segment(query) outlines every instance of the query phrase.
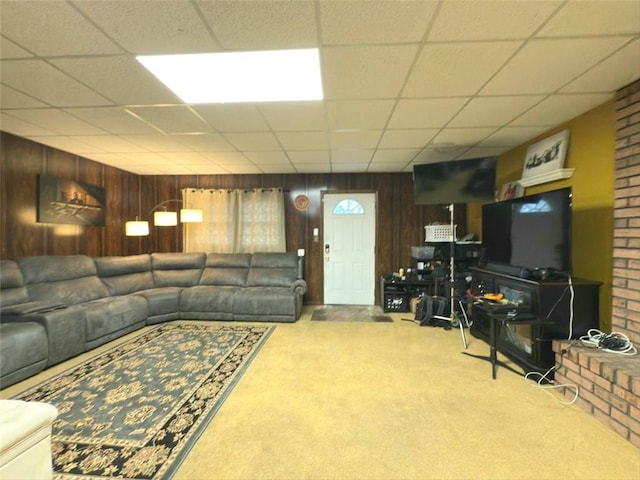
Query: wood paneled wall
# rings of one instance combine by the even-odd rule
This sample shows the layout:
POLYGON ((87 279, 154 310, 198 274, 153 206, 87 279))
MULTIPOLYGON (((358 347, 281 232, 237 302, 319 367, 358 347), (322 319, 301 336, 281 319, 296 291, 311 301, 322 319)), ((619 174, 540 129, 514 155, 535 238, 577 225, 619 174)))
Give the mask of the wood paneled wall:
MULTIPOLYGON (((80 254, 92 256, 128 255, 153 251, 170 252, 182 250, 182 233, 180 227, 151 228, 150 237, 124 237, 124 221, 145 217, 157 202, 181 197, 181 189, 188 187, 210 189, 257 188, 280 187, 286 191, 287 250, 305 249, 305 277, 309 286, 304 302, 320 304, 323 297, 322 211, 321 200, 323 191, 369 191, 378 193, 376 253, 376 277, 410 265, 410 246, 424 244, 424 225, 437 221, 449 223, 449 211, 443 206, 414 206, 412 176, 408 173, 218 175, 176 176, 139 176, 4 133, 2 133, 0 176, 1 180, 1 242, 0 259, 13 259, 22 256, 80 254), (107 191, 106 227, 101 228, 36 223, 37 177, 40 173, 101 186, 107 191), (293 199, 302 194, 309 196, 310 204, 306 211, 295 210, 293 199), (320 239, 315 243, 312 233, 314 228, 320 229, 320 239)), ((456 206, 456 222, 460 236, 465 234, 466 206, 456 206)))

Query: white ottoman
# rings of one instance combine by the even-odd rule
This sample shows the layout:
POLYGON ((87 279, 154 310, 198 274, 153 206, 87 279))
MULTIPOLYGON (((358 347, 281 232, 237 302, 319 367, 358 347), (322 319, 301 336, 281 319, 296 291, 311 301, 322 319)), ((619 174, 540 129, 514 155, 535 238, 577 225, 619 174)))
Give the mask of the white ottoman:
POLYGON ((5 480, 30 480, 51 479, 53 474, 52 467, 51 442, 51 427, 58 414, 57 409, 52 405, 40 402, 28 402, 17 400, 2 399, 0 403, 0 479, 5 480))

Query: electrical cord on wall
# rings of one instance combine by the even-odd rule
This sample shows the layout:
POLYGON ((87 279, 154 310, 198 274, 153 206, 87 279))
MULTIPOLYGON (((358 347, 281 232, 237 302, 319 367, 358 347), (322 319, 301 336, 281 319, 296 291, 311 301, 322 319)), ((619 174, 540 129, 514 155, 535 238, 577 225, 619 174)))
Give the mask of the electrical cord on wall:
POLYGON ((589 329, 586 335, 580 337, 580 340, 583 345, 600 349, 605 352, 624 355, 634 355, 638 353, 636 348, 626 335, 618 332, 613 332, 609 334, 604 333, 597 329, 589 329))
POLYGON ((555 384, 554 380, 547 378, 557 367, 553 366, 543 374, 538 372, 530 372, 525 375, 525 380, 535 380, 535 376, 539 377, 534 383, 530 383, 531 386, 534 386, 539 388, 556 400, 559 404, 568 405, 572 404, 577 400, 579 393, 579 388, 577 385, 569 384, 555 384), (549 390, 565 388, 574 390, 574 397, 569 401, 561 401, 554 395, 549 390), (545 381, 549 384, 544 384, 545 381))
POLYGON ((574 312, 574 300, 575 294, 571 275, 568 275, 568 280, 570 292, 570 302, 569 306, 570 308, 569 329, 568 340, 572 339, 573 332, 574 312))

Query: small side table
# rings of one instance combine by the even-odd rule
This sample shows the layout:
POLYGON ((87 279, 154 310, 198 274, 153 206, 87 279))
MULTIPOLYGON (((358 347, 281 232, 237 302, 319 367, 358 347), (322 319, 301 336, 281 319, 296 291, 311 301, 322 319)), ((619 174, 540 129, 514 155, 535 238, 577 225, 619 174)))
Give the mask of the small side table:
POLYGON ((496 379, 497 366, 500 365, 513 371, 511 367, 502 362, 497 359, 497 349, 498 327, 511 324, 520 324, 539 325, 552 324, 552 321, 542 320, 535 314, 518 312, 517 305, 494 303, 487 301, 479 301, 473 303, 473 308, 477 308, 485 313, 489 319, 490 334, 489 338, 490 352, 489 357, 473 355, 463 352, 468 355, 478 358, 490 361, 492 368, 492 378, 496 379))

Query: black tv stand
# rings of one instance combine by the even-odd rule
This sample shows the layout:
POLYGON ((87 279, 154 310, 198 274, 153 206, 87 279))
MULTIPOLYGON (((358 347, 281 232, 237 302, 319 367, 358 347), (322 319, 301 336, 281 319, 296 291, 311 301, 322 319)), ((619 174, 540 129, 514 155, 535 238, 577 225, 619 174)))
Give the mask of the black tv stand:
MULTIPOLYGON (((493 293, 502 293, 507 300, 516 305, 518 313, 535 315, 539 321, 529 324, 520 324, 500 325, 496 335, 495 345, 498 350, 528 372, 533 370, 543 374, 554 365, 555 359, 551 344, 553 339, 578 338, 592 328, 599 328, 599 282, 585 280, 556 277, 542 281, 522 278, 479 267, 472 267, 472 290, 476 292, 493 293), (571 289, 573 289, 573 310, 571 306, 571 289)), ((491 335, 491 320, 486 310, 475 305, 472 311, 473 323, 470 330, 472 335, 489 342, 491 335)))

